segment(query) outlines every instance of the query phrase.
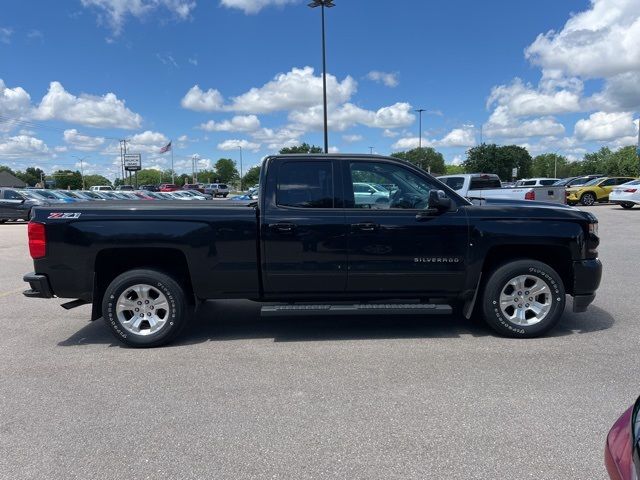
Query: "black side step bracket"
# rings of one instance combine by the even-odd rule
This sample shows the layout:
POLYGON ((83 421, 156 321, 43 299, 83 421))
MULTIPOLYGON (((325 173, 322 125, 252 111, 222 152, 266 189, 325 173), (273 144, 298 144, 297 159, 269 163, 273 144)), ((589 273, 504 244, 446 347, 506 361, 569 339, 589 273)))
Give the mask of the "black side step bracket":
POLYGON ((448 315, 452 313, 452 307, 449 305, 433 304, 421 304, 411 303, 409 304, 323 304, 311 305, 305 304, 283 305, 269 305, 261 307, 261 316, 266 317, 312 315, 405 315, 409 314, 428 315, 448 315))
POLYGON ((85 300, 79 299, 77 299, 72 301, 61 304, 61 305, 64 309, 68 310, 90 303, 90 302, 85 300))

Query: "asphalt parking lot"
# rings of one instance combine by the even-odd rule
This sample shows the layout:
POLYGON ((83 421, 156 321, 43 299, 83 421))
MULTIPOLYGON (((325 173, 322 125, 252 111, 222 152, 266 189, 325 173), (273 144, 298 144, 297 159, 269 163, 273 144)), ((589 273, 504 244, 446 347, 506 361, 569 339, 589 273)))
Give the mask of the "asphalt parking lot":
POLYGON ((638 378, 640 328, 638 284, 640 207, 629 211, 608 204, 589 208, 599 218, 604 279, 594 304, 586 314, 566 313, 551 337, 529 340, 500 339, 483 326, 458 318, 339 318, 259 319, 259 306, 248 302, 208 302, 177 344, 159 349, 137 350, 119 347, 101 321, 88 323, 89 305, 66 312, 57 300, 26 299, 21 295, 23 274, 33 268, 27 252, 25 224, 0 224, 0 479, 78 478, 131 479, 145 478, 286 479, 326 478, 401 479, 604 479, 603 447, 608 428, 640 393, 638 378))

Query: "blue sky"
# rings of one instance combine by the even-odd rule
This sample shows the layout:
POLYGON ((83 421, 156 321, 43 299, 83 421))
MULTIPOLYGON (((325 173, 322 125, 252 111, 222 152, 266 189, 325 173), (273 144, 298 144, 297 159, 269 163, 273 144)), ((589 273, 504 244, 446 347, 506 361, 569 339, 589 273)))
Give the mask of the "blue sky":
MULTIPOLYGON (((171 138, 178 172, 190 169, 191 155, 198 153, 202 169, 224 156, 237 159, 242 145, 245 169, 283 146, 306 142, 322 145, 320 12, 297 0, 64 0, 43 3, 32 0, 5 4, 0 21, 0 163, 20 168, 35 164, 49 171, 58 168, 74 168, 82 156, 91 171, 113 178, 117 174, 118 138, 129 138, 132 151, 142 152, 144 167, 168 168, 171 155, 157 152, 171 138)), ((604 144, 614 147, 634 143, 640 98, 640 6, 638 0, 537 0, 533 2, 459 0, 401 1, 396 2, 336 0, 336 7, 327 11, 330 145, 334 151, 388 153, 418 146, 418 121, 413 109, 424 108, 422 142, 443 152, 449 164, 461 162, 467 149, 479 142, 481 129, 486 142, 523 144, 534 154, 555 150, 575 159, 604 144)))

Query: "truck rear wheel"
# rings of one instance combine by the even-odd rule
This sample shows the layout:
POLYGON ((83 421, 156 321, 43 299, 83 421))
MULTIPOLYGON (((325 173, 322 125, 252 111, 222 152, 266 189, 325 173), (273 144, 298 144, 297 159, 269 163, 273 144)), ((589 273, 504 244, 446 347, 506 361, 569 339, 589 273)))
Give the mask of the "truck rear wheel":
POLYGON ((520 338, 530 338, 543 335, 555 326, 562 316, 565 305, 565 290, 562 280, 555 270, 545 263, 533 260, 518 260, 507 263, 498 268, 490 275, 484 289, 483 308, 484 319, 495 331, 504 336, 520 338))
POLYGON ((188 306, 184 292, 180 285, 171 277, 156 270, 138 269, 126 272, 115 278, 107 288, 103 298, 102 311, 104 320, 118 340, 129 346, 136 347, 153 347, 163 345, 173 340, 182 329, 188 320, 188 306))

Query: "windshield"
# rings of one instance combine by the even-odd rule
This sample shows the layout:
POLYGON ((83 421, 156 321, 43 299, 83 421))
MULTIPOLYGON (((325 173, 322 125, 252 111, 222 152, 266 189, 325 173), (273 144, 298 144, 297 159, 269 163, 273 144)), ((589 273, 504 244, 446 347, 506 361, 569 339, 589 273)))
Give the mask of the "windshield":
POLYGON ((594 179, 583 184, 583 186, 589 186, 598 184, 602 179, 603 178, 596 178, 598 179, 594 179))
POLYGON ((52 199, 56 200, 60 198, 58 197, 51 192, 49 191, 44 190, 40 190, 36 192, 31 192, 45 198, 50 199, 52 199))

